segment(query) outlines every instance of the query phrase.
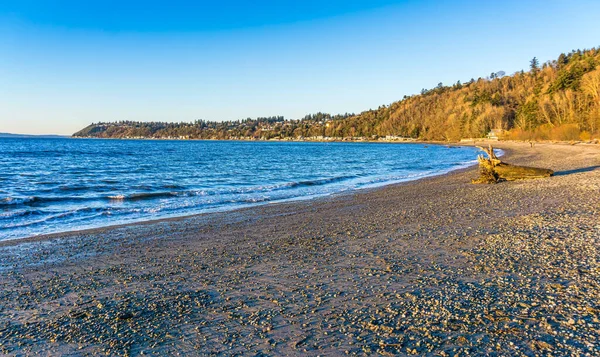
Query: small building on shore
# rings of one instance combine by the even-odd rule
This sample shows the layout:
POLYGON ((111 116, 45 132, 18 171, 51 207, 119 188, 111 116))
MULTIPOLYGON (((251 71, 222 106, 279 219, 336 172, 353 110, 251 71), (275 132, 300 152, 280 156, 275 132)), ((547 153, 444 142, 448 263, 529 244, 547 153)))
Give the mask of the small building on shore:
POLYGON ((494 140, 499 140, 500 137, 504 134, 504 130, 502 129, 491 129, 487 135, 487 139, 494 140))

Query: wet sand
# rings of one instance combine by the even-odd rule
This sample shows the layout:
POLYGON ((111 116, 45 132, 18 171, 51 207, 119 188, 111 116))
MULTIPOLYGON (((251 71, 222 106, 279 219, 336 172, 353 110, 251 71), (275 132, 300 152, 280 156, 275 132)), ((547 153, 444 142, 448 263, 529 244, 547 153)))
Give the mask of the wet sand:
POLYGON ((471 185, 469 180, 477 176, 476 168, 407 183, 318 200, 264 206, 236 211, 0 243, 0 355, 253 355, 428 355, 432 356, 479 355, 600 355, 600 145, 566 145, 503 143, 496 145, 507 150, 506 162, 551 168, 557 172, 554 178, 487 185, 471 185))

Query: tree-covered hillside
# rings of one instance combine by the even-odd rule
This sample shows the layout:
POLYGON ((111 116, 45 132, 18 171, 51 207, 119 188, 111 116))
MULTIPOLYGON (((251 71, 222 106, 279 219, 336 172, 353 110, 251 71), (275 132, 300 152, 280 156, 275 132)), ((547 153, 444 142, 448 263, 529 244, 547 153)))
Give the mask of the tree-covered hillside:
POLYGON ((92 124, 72 135, 76 137, 117 138, 173 138, 196 139, 259 139, 266 140, 276 138, 292 138, 314 136, 322 136, 327 125, 333 122, 340 122, 356 114, 347 114, 333 116, 329 114, 318 113, 305 116, 303 119, 293 120, 286 120, 283 116, 251 118, 235 121, 225 121, 221 122, 200 120, 193 122, 170 123, 166 122, 142 122, 124 121, 108 123, 104 122, 92 124))
POLYGON ((535 57, 530 63, 530 70, 507 76, 502 72, 492 73, 489 77, 446 86, 441 83, 434 89, 424 90, 418 95, 407 97, 397 102, 358 114, 332 115, 319 113, 297 120, 286 120, 282 117, 261 118, 222 122, 197 121, 192 123, 156 123, 134 122, 101 123, 93 124, 73 135, 80 137, 95 137, 210 138, 214 139, 247 138, 261 139, 311 137, 349 137, 398 136, 432 140, 454 140, 483 137, 492 129, 505 129, 507 138, 526 140, 587 140, 600 137, 600 49, 595 48, 590 50, 579 50, 560 55, 557 59, 541 64, 535 57))

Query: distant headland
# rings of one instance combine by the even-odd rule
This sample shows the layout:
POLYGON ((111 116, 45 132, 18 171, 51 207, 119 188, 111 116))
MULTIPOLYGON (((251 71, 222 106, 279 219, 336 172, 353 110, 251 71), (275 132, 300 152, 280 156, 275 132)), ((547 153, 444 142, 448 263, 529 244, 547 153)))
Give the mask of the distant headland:
POLYGON ((60 135, 43 135, 23 134, 4 133, 0 133, 0 138, 67 138, 70 136, 60 135))
POLYGON ((279 116, 223 122, 200 120, 176 123, 160 122, 139 122, 127 121, 94 123, 75 133, 73 137, 102 138, 204 139, 225 140, 388 140, 416 140, 457 141, 468 138, 482 138, 491 136, 516 140, 589 140, 600 137, 600 47, 587 50, 578 50, 560 54, 557 59, 541 64, 535 56, 530 62, 529 71, 520 71, 507 77, 503 71, 492 73, 485 78, 473 79, 465 83, 457 82, 451 85, 440 83, 433 89, 423 89, 419 95, 405 96, 402 100, 357 114, 332 115, 325 113, 310 114, 300 119, 289 119, 279 116))

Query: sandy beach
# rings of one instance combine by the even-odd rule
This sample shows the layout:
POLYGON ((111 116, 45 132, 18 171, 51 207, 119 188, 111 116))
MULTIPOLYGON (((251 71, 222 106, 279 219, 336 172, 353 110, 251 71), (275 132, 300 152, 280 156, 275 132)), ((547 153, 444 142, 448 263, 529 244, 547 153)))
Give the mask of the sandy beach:
POLYGON ((228 212, 4 242, 0 242, 0 354, 12 356, 46 355, 155 355, 269 356, 274 355, 334 356, 339 355, 417 355, 438 356, 487 355, 491 356, 600 355, 600 145, 500 143, 496 146, 506 150, 506 162, 555 169, 556 176, 546 179, 506 182, 495 185, 472 185, 470 180, 478 175, 475 167, 436 177, 322 199, 270 205, 228 212))

